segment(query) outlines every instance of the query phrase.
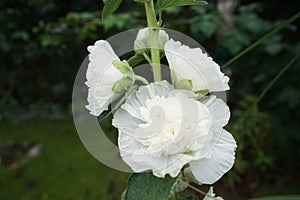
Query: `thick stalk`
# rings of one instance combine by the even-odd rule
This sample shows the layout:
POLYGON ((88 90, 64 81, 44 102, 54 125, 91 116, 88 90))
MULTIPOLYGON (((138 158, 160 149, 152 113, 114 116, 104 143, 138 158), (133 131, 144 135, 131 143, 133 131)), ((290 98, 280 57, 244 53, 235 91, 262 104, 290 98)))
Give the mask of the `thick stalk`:
POLYGON ((150 41, 151 47, 151 55, 152 63, 150 63, 152 67, 153 71, 153 75, 154 79, 155 82, 163 80, 162 79, 160 63, 160 53, 158 48, 158 44, 159 28, 157 22, 156 16, 154 8, 153 0, 150 0, 144 3, 146 12, 148 27, 149 27, 150 35, 151 43, 150 41))

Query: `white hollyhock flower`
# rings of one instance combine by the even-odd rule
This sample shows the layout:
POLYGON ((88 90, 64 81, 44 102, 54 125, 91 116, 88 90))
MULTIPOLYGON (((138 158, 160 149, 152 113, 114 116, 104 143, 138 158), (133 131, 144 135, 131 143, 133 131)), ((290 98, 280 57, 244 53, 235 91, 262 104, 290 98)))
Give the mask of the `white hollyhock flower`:
POLYGON ((113 125, 118 128, 119 132, 118 143, 122 159, 131 167, 134 172, 142 172, 148 170, 152 170, 153 174, 158 177, 163 177, 167 174, 173 177, 177 176, 184 165, 190 163, 190 168, 194 176, 199 182, 207 184, 212 184, 231 168, 233 164, 236 145, 235 141, 231 134, 224 130, 223 128, 228 122, 230 115, 229 108, 222 100, 212 96, 204 98, 200 101, 196 100, 195 94, 191 91, 185 90, 176 90, 166 81, 152 83, 146 86, 141 86, 138 91, 129 96, 125 103, 114 113, 113 125))
POLYGON ((164 47, 165 52, 170 68, 176 76, 177 82, 184 79, 192 81, 192 90, 195 91, 207 90, 210 92, 215 92, 229 90, 229 78, 223 74, 220 70, 220 66, 210 57, 199 48, 191 48, 176 41, 172 40, 167 41, 164 47))
POLYGON ((112 88, 115 82, 122 78, 123 74, 112 65, 112 62, 119 59, 108 42, 103 40, 100 40, 95 42, 94 46, 88 46, 88 51, 90 52, 89 57, 89 62, 87 71, 86 76, 87 80, 86 84, 89 88, 88 95, 88 103, 89 103, 86 107, 92 115, 99 116, 104 110, 108 109, 110 103, 117 98, 117 94, 112 91, 112 88))

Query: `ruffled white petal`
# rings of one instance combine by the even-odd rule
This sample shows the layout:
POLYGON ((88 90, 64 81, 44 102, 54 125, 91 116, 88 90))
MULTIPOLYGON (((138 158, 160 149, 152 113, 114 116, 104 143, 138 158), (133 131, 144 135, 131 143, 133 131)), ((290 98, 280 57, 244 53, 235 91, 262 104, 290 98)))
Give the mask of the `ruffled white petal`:
POLYGON ((218 180, 227 172, 232 168, 234 162, 235 156, 236 143, 234 139, 230 133, 223 129, 220 135, 218 131, 214 131, 217 136, 218 137, 214 137, 210 145, 213 146, 211 154, 209 157, 190 162, 191 170, 194 176, 200 183, 205 184, 213 184, 218 180))
POLYGON ((229 90, 229 78, 223 74, 220 70, 220 66, 210 57, 199 48, 190 48, 182 44, 171 39, 172 40, 167 41, 164 47, 165 53, 170 67, 174 72, 176 76, 178 81, 185 79, 191 80, 193 86, 192 91, 209 90, 209 92, 213 92, 229 90))
POLYGON ((148 170, 152 170, 153 174, 158 177, 165 177, 166 173, 175 178, 179 173, 182 167, 187 163, 194 159, 191 156, 183 154, 179 154, 166 156, 154 157, 144 148, 142 148, 140 143, 132 137, 126 134, 119 132, 119 137, 118 141, 122 159, 130 166, 133 171, 138 173, 143 172, 148 170))
POLYGON ((116 98, 116 94, 112 90, 113 84, 123 76, 121 72, 120 72, 112 65, 112 61, 119 60, 118 56, 114 52, 112 48, 108 42, 103 40, 99 40, 92 46, 87 47, 89 52, 90 52, 89 57, 89 62, 88 67, 86 75, 87 79, 86 84, 89 88, 88 97, 88 103, 89 103, 86 107, 90 112, 93 115, 97 116, 101 114, 104 110, 108 109, 109 104, 116 98))
POLYGON ((230 109, 222 99, 220 99, 213 95, 212 95, 208 97, 203 101, 201 101, 203 104, 207 106, 211 114, 213 119, 212 122, 212 126, 219 127, 223 127, 228 123, 230 116, 230 109))

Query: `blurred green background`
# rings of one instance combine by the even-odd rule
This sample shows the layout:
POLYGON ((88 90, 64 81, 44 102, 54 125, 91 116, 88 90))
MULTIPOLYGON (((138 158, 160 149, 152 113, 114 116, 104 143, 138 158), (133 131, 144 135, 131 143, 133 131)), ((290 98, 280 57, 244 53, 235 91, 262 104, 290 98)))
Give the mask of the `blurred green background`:
MULTIPOLYGON (((102 0, 64 0, 1 0, 0 5, 0 122, 0 199, 119 199, 121 192, 126 188, 126 180, 129 174, 118 172, 103 165, 90 155, 80 141, 73 124, 71 110, 71 96, 74 79, 82 61, 87 55, 86 46, 92 44, 98 39, 104 39, 123 30, 146 26, 143 5, 129 0, 124 0, 117 12, 103 21, 101 21, 102 0)), ((231 77, 231 89, 228 95, 228 103, 232 110, 231 121, 227 128, 236 138, 238 143, 237 158, 234 168, 220 181, 216 184, 216 193, 228 199, 245 199, 263 195, 300 193, 299 159, 300 155, 300 84, 299 80, 300 70, 299 62, 295 63, 279 80, 257 106, 253 106, 259 95, 267 85, 293 56, 300 52, 299 31, 299 20, 264 42, 258 47, 223 70, 231 77)), ((283 1, 218 0, 209 2, 207 6, 176 8, 167 9, 163 17, 166 28, 177 30, 189 35, 198 41, 217 62, 221 65, 289 17, 299 11, 300 1, 287 0, 283 1)), ((192 191, 180 194, 183 199, 198 199, 192 191)))

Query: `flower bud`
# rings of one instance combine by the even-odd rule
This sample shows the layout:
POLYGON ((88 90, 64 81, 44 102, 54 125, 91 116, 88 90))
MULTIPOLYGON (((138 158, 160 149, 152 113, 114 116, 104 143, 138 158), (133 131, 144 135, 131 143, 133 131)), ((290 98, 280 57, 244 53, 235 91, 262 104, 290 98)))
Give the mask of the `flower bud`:
POLYGON ((132 75, 133 73, 133 71, 129 64, 126 60, 121 61, 117 60, 114 60, 112 63, 114 66, 116 68, 122 73, 125 75, 132 75))
POLYGON ((113 92, 118 93, 122 93, 127 90, 128 90, 128 89, 131 85, 133 81, 132 78, 128 77, 124 77, 122 78, 115 82, 115 83, 112 88, 113 92))

